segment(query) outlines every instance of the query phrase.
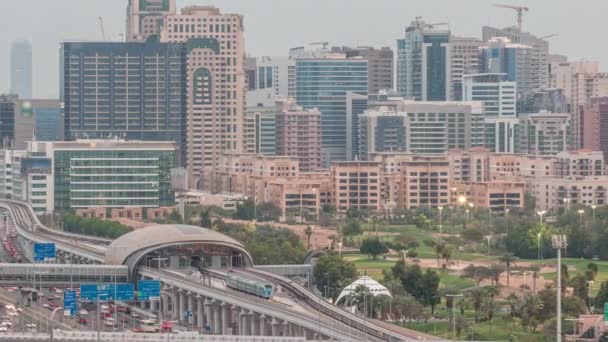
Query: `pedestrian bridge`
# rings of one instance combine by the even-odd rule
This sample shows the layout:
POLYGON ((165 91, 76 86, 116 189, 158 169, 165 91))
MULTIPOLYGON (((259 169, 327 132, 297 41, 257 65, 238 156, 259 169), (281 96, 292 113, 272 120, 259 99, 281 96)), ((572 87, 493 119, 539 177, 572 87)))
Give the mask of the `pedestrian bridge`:
POLYGON ((0 286, 30 286, 42 283, 46 286, 52 285, 56 286, 64 284, 96 283, 101 282, 127 282, 129 274, 128 267, 121 265, 95 265, 73 264, 50 264, 0 263, 0 286))

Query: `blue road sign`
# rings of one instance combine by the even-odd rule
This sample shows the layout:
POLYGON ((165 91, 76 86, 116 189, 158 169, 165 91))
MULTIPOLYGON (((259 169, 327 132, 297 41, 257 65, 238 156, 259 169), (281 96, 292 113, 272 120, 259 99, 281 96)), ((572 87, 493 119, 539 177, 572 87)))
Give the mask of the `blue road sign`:
POLYGON ((139 280, 137 284, 138 295, 137 296, 138 300, 158 300, 160 296, 160 280, 139 280))
POLYGON ((78 310, 76 296, 76 291, 72 290, 66 290, 68 291, 64 291, 64 302, 63 300, 64 315, 69 316, 73 316, 77 314, 78 310))
POLYGON ((43 261, 56 258, 55 257, 55 251, 56 253, 55 244, 53 243, 35 243, 34 246, 34 257, 35 261, 43 261))
POLYGON ((119 283, 115 284, 111 283, 109 284, 83 284, 80 286, 81 292, 80 296, 81 300, 96 301, 111 301, 115 300, 122 301, 134 301, 134 286, 130 283, 119 283))
POLYGON ((188 318, 192 317, 192 311, 185 311, 184 314, 184 318, 188 318))

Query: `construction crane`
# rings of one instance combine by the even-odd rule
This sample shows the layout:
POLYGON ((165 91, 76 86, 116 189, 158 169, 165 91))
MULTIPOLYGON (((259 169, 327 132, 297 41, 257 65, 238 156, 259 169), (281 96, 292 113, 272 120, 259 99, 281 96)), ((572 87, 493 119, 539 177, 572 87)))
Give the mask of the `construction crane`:
POLYGON ((98 17, 99 24, 102 36, 103 41, 106 41, 106 36, 104 26, 103 19, 100 15, 100 17, 98 17))
POLYGON ((515 10, 517 13, 517 27, 519 32, 522 32, 523 16, 524 12, 530 11, 529 10, 529 8, 524 6, 518 6, 503 4, 494 4, 493 6, 501 8, 506 8, 515 10))

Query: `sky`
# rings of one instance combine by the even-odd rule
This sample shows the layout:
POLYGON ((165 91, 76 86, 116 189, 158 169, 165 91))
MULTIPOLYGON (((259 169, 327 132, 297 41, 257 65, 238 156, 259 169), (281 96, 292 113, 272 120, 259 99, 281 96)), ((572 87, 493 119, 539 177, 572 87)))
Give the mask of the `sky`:
MULTIPOLYGON (((286 56, 290 47, 306 45, 311 42, 327 41, 332 45, 395 47, 396 40, 404 34, 404 27, 419 15, 428 22, 448 22, 453 34, 480 38, 482 25, 503 27, 516 25, 515 11, 492 7, 493 0, 199 0, 178 0, 178 7, 192 4, 217 6, 224 12, 240 13, 244 16, 246 45, 248 56, 286 56)), ((57 98, 59 93, 59 47, 61 41, 102 40, 98 17, 103 17, 106 34, 116 40, 125 29, 126 0, 0 0, 0 93, 9 91, 10 45, 12 41, 27 39, 32 42, 34 58, 34 98, 57 98)), ((600 67, 608 66, 608 24, 605 20, 608 4, 607 0, 497 0, 496 2, 527 5, 531 10, 524 15, 524 29, 539 36, 558 34, 550 39, 550 52, 566 55, 572 60, 585 59, 600 62, 600 67)))

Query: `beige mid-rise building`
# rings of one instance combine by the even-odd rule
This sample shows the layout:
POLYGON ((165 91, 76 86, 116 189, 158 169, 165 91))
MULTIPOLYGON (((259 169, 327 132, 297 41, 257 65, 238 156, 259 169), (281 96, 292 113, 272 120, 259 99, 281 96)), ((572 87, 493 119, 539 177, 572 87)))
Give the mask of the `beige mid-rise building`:
POLYGON ((174 0, 131 0, 128 8, 127 33, 129 40, 143 40, 157 34, 162 42, 186 43, 187 53, 187 88, 186 151, 189 188, 203 188, 206 183, 213 184, 211 171, 223 153, 243 152, 244 138, 244 116, 246 87, 244 29, 242 16, 237 14, 224 14, 217 7, 207 6, 187 6, 177 13, 174 0))
POLYGON ((380 164, 376 162, 356 161, 349 161, 347 162, 333 162, 331 168, 331 177, 333 182, 335 207, 339 213, 344 213, 351 208, 375 211, 381 210, 380 181, 380 164))

